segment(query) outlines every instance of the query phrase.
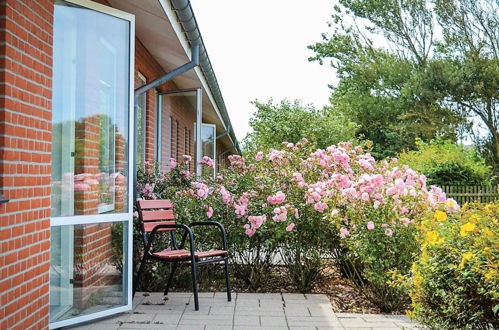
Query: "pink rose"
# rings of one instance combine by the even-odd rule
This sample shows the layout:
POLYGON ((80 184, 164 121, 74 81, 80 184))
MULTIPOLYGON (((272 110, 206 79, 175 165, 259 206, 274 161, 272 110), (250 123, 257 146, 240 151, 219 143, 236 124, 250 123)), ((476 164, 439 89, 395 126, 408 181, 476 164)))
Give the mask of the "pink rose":
POLYGON ((385 235, 390 236, 388 237, 392 237, 393 233, 393 230, 389 228, 388 227, 385 231, 385 235))
POLYGON ((349 231, 345 228, 341 228, 340 231, 340 238, 344 239, 345 238, 350 235, 349 231))
POLYGON ((375 227, 375 225, 373 221, 369 221, 367 225, 367 229, 369 230, 373 230, 375 227))
POLYGON ((207 213, 206 214, 208 218, 211 218, 213 215, 214 211, 212 207, 208 207, 207 213))
POLYGON ((336 209, 332 210, 331 215, 332 217, 333 215, 333 217, 338 215, 339 214, 339 210, 336 209))
POLYGON ((261 161, 263 158, 263 153, 264 152, 260 151, 256 153, 255 158, 257 161, 261 161))
POLYGON ((293 223, 292 223, 290 224, 286 227, 286 231, 290 232, 291 231, 297 226, 293 223))
POLYGON ((319 212, 322 213, 323 213, 326 208, 327 208, 327 204, 323 202, 316 202, 318 203, 314 204, 314 209, 319 212))

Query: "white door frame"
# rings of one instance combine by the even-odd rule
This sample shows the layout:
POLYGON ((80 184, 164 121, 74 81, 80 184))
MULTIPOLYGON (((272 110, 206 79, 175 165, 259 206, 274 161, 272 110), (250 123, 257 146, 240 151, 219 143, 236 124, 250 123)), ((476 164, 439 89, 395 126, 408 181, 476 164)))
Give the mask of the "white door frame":
POLYGON ((55 322, 49 324, 49 328, 53 329, 93 320, 99 318, 131 310, 132 308, 132 266, 133 240, 132 236, 133 232, 133 173, 135 158, 133 145, 134 137, 134 85, 135 31, 135 15, 88 0, 64 0, 67 2, 128 21, 130 24, 129 39, 129 104, 128 133, 128 212, 111 214, 102 214, 55 217, 50 219, 50 226, 56 226, 90 224, 109 222, 124 222, 128 224, 127 236, 124 238, 126 263, 127 267, 123 270, 127 274, 124 279, 123 288, 126 293, 126 304, 122 306, 90 314, 55 322))

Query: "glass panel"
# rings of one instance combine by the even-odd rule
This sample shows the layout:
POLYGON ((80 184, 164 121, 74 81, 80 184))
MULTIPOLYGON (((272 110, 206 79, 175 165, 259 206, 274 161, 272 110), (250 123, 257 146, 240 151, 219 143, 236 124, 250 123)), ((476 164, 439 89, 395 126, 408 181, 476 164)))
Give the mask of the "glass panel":
MULTIPOLYGON (((210 157, 215 162, 215 125, 206 124, 202 124, 201 132, 202 150, 202 157, 206 156, 210 157)), ((215 166, 212 168, 204 165, 202 170, 203 174, 210 175, 210 174, 215 175, 215 166)))
POLYGON ((126 258, 127 252, 128 222, 112 222, 95 224, 58 226, 52 227, 51 244, 50 295, 50 321, 54 322, 78 316, 94 313, 127 304, 127 287, 126 283, 127 271, 126 258))
POLYGON ((127 212, 128 152, 129 80, 130 22, 92 10, 57 1, 55 7, 54 32, 53 121, 52 162, 52 217, 114 212, 118 213, 127 212))

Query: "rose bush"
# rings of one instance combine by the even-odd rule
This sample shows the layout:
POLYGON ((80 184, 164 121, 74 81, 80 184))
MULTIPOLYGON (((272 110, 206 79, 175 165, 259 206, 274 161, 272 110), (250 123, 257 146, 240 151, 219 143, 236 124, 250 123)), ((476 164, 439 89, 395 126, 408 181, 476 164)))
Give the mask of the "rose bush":
MULTIPOLYGON (((405 166, 399 166, 396 160, 377 161, 361 147, 346 143, 315 150, 304 139, 295 144, 283 142, 283 149, 260 150, 246 157, 235 155, 229 157, 230 166, 216 177, 196 177, 178 165, 168 174, 145 174, 139 181, 143 198, 170 198, 175 202, 177 218, 183 222, 214 220, 223 223, 227 228, 236 276, 246 280, 251 289, 258 290, 267 279, 272 264, 283 264, 288 268, 290 277, 300 291, 307 292, 319 277, 324 263, 332 257, 341 264, 344 273, 352 278, 356 284, 363 288, 369 298, 386 311, 396 309, 407 302, 407 290, 391 284, 395 278, 408 274, 419 250, 416 239, 419 221, 427 214, 446 206, 449 212, 456 212, 460 207, 452 200, 447 200, 441 189, 434 187, 426 188, 426 178, 405 166)), ((207 159, 202 160, 204 167, 213 164, 207 159)), ((214 238, 210 234, 203 238, 214 238)))

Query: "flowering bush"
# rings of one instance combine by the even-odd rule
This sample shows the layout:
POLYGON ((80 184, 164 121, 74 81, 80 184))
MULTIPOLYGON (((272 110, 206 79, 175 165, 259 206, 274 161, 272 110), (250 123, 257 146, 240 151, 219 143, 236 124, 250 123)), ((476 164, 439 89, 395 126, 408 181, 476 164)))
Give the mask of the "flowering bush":
POLYGON ((432 328, 447 329, 499 329, 499 202, 488 204, 473 204, 465 206, 459 214, 448 216, 444 210, 437 211, 433 217, 420 222, 421 233, 419 239, 423 251, 413 266, 413 274, 410 293, 413 303, 413 315, 422 323, 432 328))
MULTIPOLYGON (((282 149, 261 150, 246 157, 235 155, 229 157, 230 167, 215 178, 196 178, 178 166, 174 168, 175 173, 162 176, 149 170, 143 176, 141 191, 144 198, 173 198, 179 221, 215 220, 224 224, 227 230, 237 276, 245 279, 253 289, 258 289, 267 278, 272 263, 283 263, 289 270, 289 275, 299 290, 307 292, 318 278, 327 257, 338 257, 345 273, 354 279, 355 283, 365 289, 366 294, 384 310, 392 310, 407 302, 407 291, 387 283, 393 278, 407 274, 418 252, 417 223, 429 212, 446 207, 449 212, 456 212, 460 207, 452 200, 447 200, 441 189, 434 187, 427 189, 425 177, 416 173, 407 166, 398 167, 397 160, 377 161, 360 146, 355 147, 350 143, 342 143, 323 149, 313 150, 304 138, 296 144, 284 142, 282 149)), ((206 167, 211 165, 207 158, 201 161, 206 167)))

